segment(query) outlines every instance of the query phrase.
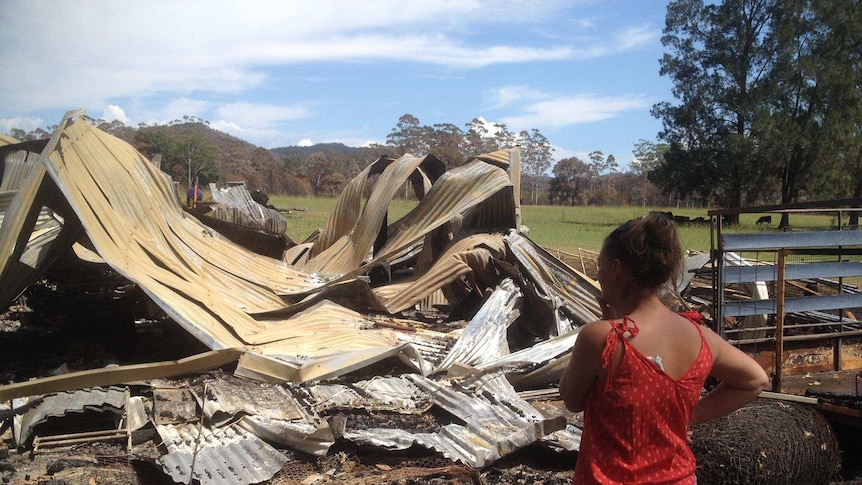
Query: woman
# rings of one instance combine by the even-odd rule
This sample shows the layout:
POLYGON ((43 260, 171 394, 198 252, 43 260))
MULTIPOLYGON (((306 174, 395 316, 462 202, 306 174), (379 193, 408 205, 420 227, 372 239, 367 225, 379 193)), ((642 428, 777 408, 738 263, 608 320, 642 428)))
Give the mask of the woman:
POLYGON ((673 222, 656 213, 619 226, 606 237, 598 259, 598 280, 603 291, 599 301, 603 312, 602 319, 585 325, 580 331, 567 368, 560 382, 560 393, 568 409, 574 412, 584 411, 584 429, 574 477, 575 484, 691 484, 695 483, 695 458, 687 443, 689 426, 723 416, 755 399, 768 383, 768 378, 760 365, 704 326, 698 313, 677 314, 664 305, 659 296, 660 288, 670 281, 676 281, 682 270, 683 255, 673 222), (722 382, 708 394, 700 398, 705 379, 711 374, 722 382))

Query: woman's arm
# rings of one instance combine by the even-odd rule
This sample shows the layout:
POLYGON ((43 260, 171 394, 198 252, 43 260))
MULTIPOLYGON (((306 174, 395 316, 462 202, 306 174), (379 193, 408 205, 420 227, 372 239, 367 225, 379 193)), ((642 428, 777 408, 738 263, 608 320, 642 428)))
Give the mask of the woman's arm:
POLYGON ((559 392, 567 408, 573 412, 583 411, 588 393, 596 379, 602 370, 601 363, 601 356, 606 336, 609 329, 607 322, 601 321, 596 321, 582 327, 579 333, 572 351, 569 362, 559 383, 559 392))
POLYGON ((713 364, 712 375, 722 382, 698 402, 693 410, 689 424, 692 426, 724 416, 754 400, 769 383, 769 379, 762 367, 750 357, 727 342, 709 329, 704 328, 703 332, 709 344, 713 354, 713 364))

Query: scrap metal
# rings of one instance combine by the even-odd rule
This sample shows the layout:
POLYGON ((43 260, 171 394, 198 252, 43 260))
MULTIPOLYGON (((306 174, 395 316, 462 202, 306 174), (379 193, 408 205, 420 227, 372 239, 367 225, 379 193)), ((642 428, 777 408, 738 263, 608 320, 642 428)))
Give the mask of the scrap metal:
MULTIPOLYGON (((147 412, 163 441, 161 465, 176 480, 186 482, 193 476, 204 483, 252 483, 270 478, 288 459, 266 442, 324 456, 337 439, 398 449, 419 445, 471 466, 483 467, 520 448, 541 441, 558 449, 577 449, 579 433, 562 418, 547 418, 517 395, 510 382, 540 382, 544 386, 562 369, 580 326, 599 317, 597 284, 529 240, 521 224, 519 200, 520 154, 518 147, 481 155, 452 170, 432 155, 377 159, 366 167, 343 191, 325 226, 316 235, 284 251, 280 260, 247 250, 185 212, 168 176, 127 143, 94 127, 78 112, 68 112, 42 150, 15 154, 22 163, 7 164, 17 188, 8 193, 0 233, 0 304, 9 305, 66 248, 93 264, 103 264, 139 287, 169 317, 213 352, 176 361, 88 370, 0 387, 0 399, 169 377, 235 364, 235 378, 207 379, 204 395, 184 408, 190 419, 164 420, 139 397, 131 407, 135 430, 147 425, 147 412), (333 412, 360 410, 414 414, 426 412, 435 405, 457 418, 432 434, 379 428, 345 430, 333 412), (389 204, 405 183, 412 185, 418 203, 405 216, 389 223, 389 204), (431 327, 414 318, 422 312, 447 314, 462 307, 482 307, 464 321, 431 327), (386 359, 397 360, 405 371, 401 375, 354 378, 350 376, 386 359), (44 229, 35 222, 45 210, 51 217, 51 227, 44 229)), ((221 191, 213 193, 225 205, 221 191)))

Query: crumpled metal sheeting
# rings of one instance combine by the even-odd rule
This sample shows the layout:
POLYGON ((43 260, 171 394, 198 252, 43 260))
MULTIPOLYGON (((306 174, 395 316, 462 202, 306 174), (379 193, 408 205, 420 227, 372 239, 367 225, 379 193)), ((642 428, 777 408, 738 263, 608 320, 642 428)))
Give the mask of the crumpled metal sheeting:
POLYGON ((429 374, 445 357, 454 344, 457 342, 457 336, 450 333, 445 334, 443 333, 417 329, 415 332, 398 334, 399 340, 409 344, 419 352, 430 367, 425 374, 429 374))
POLYGON ((480 161, 476 161, 451 169, 438 179, 427 195, 410 212, 390 226, 390 234, 386 243, 375 257, 376 261, 385 260, 389 255, 410 244, 421 239, 426 234, 456 217, 483 203, 489 198, 500 191, 512 185, 506 172, 499 168, 480 161))
POLYGON ((548 302, 553 308, 557 324, 556 335, 562 335, 577 327, 598 319, 602 315, 596 298, 601 293, 597 283, 566 265, 517 231, 510 231, 505 238, 509 248, 522 266, 522 270, 543 293, 548 302), (558 311, 561 309, 570 314, 575 321, 571 322, 562 318, 558 311))
POLYGON ((116 270, 139 285, 172 316, 186 328, 197 327, 211 347, 233 347, 255 342, 255 334, 266 327, 249 316, 248 312, 261 312, 283 307, 279 293, 298 293, 318 287, 323 283, 317 278, 270 259, 242 249, 211 231, 181 210, 168 180, 128 144, 101 131, 80 119, 64 125, 58 145, 44 164, 81 221, 98 253, 116 270))
POLYGON ((243 485, 262 482, 273 477, 288 460, 286 456, 259 438, 235 425, 214 429, 194 424, 184 425, 157 425, 156 428, 168 452, 157 460, 164 470, 177 483, 189 483, 192 476, 202 484, 225 485, 243 485))
POLYGON ((308 309, 298 313, 288 319, 274 321, 255 336, 259 345, 251 345, 246 348, 264 355, 276 356, 281 355, 304 356, 309 359, 328 356, 348 351, 397 346, 399 342, 393 330, 376 328, 372 320, 357 312, 326 300, 323 300, 308 309))
MULTIPOLYGON (((395 194, 409 175, 415 171, 426 157, 417 157, 407 154, 387 166, 379 177, 360 215, 354 222, 353 228, 321 252, 312 251, 313 257, 306 263, 299 266, 308 271, 323 274, 344 274, 360 266, 372 248, 388 212, 388 207, 395 194)), ((327 243, 327 239, 318 239, 314 246, 327 243)))
POLYGON ((219 204, 210 207, 211 211, 209 215, 218 219, 277 234, 284 233, 287 228, 287 220, 277 211, 264 206, 255 201, 244 186, 237 186, 218 189, 215 183, 209 183, 212 199, 219 204))
POLYGON ((338 384, 321 384, 309 387, 308 391, 315 401, 311 404, 318 412, 334 410, 363 409, 371 412, 378 411, 393 411, 401 413, 417 414, 426 411, 431 405, 431 399, 427 392, 420 389, 409 380, 403 377, 393 376, 391 377, 379 377, 358 382, 350 385, 338 384))
POLYGON ((560 430, 543 437, 538 441, 556 451, 579 451, 582 435, 582 430, 568 422, 565 429, 560 430))
POLYGON ((0 193, 17 190, 25 178, 29 170, 38 163, 39 158, 39 154, 26 151, 27 150, 20 150, 7 156, 1 166, 3 171, 0 175, 0 193))
POLYGON ((217 427, 234 419, 237 415, 248 414, 270 419, 279 419, 289 421, 308 421, 319 420, 316 414, 308 411, 308 403, 300 402, 292 392, 284 385, 276 385, 252 381, 229 376, 221 378, 206 380, 206 395, 203 407, 204 412, 217 427))
MULTIPOLYGON (((6 208, 0 228, 0 281, 8 281, 11 277, 20 282, 25 281, 29 278, 34 269, 29 266, 20 264, 20 259, 23 254, 27 250, 24 237, 29 237, 42 209, 41 200, 37 205, 37 198, 43 190, 43 184, 46 172, 43 164, 39 163, 34 166, 20 185, 6 208)), ((0 294, 0 307, 5 308, 14 300, 23 289, 9 284, 4 284, 0 294)), ((50 148, 59 137, 59 129, 49 144, 50 148)))
POLYGON ((571 351, 581 327, 579 327, 563 335, 550 338, 547 340, 537 343, 530 347, 486 361, 475 366, 478 370, 488 370, 500 367, 511 366, 533 366, 546 363, 571 351))
POLYGON ((267 384, 226 376, 221 378, 206 381, 206 398, 203 404, 204 412, 217 427, 235 421, 242 427, 260 438, 314 455, 325 455, 335 439, 327 423, 313 409, 310 403, 301 397, 302 393, 294 392, 289 386, 267 384))
POLYGON ((42 209, 24 250, 18 259, 21 264, 18 271, 10 272, 3 280, 3 284, 0 290, 0 303, 13 300, 22 294, 28 286, 38 279, 42 272, 57 254, 65 248, 64 243, 70 243, 71 239, 76 236, 77 232, 64 227, 59 220, 50 211, 42 209))
MULTIPOLYGON (((373 292, 386 301, 386 309, 392 313, 397 313, 413 306, 435 291, 455 282, 459 282, 459 278, 469 274, 471 280, 479 279, 485 281, 490 280, 491 276, 484 276, 488 272, 494 272, 490 263, 491 259, 501 259, 505 254, 505 247, 502 237, 496 234, 475 234, 460 239, 452 243, 428 270, 410 280, 375 288, 373 292)), ((450 304, 457 304, 459 301, 451 301, 450 304)))
POLYGON ((488 298, 480 309, 474 316, 446 357, 435 368, 435 373, 446 371, 456 362, 467 365, 475 366, 494 359, 500 358, 508 353, 507 332, 509 326, 519 317, 520 291, 511 279, 505 278, 488 298))
MULTIPOLYGON (((466 422, 464 429, 475 435, 476 440, 467 439, 460 446, 465 447, 472 443, 484 441, 492 445, 492 449, 476 450, 470 454, 475 458, 486 457, 481 462, 475 461, 471 464, 478 467, 484 466, 563 427, 565 422, 564 418, 546 419, 534 408, 517 396, 503 376, 497 376, 495 385, 492 392, 477 392, 469 394, 456 390, 452 385, 445 382, 436 382, 418 375, 407 375, 420 389, 424 389, 432 395, 434 403, 466 422), (509 390, 502 393, 507 386, 509 390)), ((456 425, 447 425, 451 429, 456 425)))
POLYGON ((339 196, 326 224, 320 231, 315 240, 301 258, 294 257, 296 265, 301 266, 308 264, 308 260, 332 246, 335 242, 349 233, 359 219, 361 211, 361 201, 367 185, 369 174, 373 171, 377 172, 382 171, 385 166, 392 163, 395 159, 381 158, 370 164, 355 177, 349 181, 339 196))
POLYGON ((416 375, 409 375, 404 377, 431 396, 434 403, 462 420, 465 424, 447 424, 437 433, 411 433, 401 430, 378 429, 354 430, 344 433, 345 438, 360 444, 368 444, 393 449, 404 449, 415 444, 439 451, 446 457, 477 468, 481 468, 512 452, 564 427, 564 418, 546 419, 535 409, 517 396, 513 389, 505 390, 505 377, 499 376, 500 383, 488 384, 490 391, 469 394, 456 390, 452 385, 445 382, 438 382, 416 375), (501 392, 503 397, 494 396, 492 392, 501 392))
POLYGON ((112 386, 107 388, 92 388, 46 395, 36 399, 37 404, 22 415, 15 418, 15 431, 16 443, 20 446, 24 446, 31 436, 36 426, 45 422, 48 418, 65 416, 69 413, 82 413, 89 410, 102 412, 106 411, 121 414, 126 406, 128 395, 127 388, 112 386))

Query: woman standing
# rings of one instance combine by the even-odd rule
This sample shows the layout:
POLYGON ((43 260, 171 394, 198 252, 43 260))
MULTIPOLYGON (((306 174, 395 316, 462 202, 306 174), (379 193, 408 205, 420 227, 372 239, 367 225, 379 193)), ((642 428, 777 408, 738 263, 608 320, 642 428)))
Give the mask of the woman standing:
POLYGON ((619 226, 606 237, 598 259, 603 319, 585 325, 580 331, 567 368, 560 382, 560 393, 568 409, 575 412, 584 411, 584 429, 574 477, 575 484, 695 484, 695 457, 687 444, 689 426, 723 416, 753 400, 768 385, 768 378, 759 364, 703 325, 699 313, 677 314, 664 305, 659 296, 659 289, 669 281, 675 281, 682 270, 683 255, 673 222, 656 213, 619 226), (704 381, 711 374, 722 382, 701 399, 704 381))

